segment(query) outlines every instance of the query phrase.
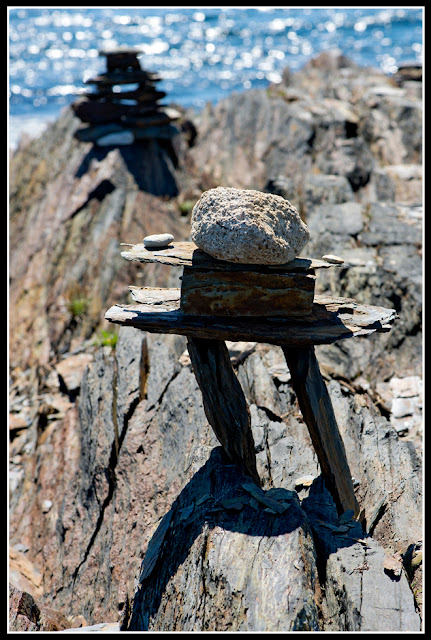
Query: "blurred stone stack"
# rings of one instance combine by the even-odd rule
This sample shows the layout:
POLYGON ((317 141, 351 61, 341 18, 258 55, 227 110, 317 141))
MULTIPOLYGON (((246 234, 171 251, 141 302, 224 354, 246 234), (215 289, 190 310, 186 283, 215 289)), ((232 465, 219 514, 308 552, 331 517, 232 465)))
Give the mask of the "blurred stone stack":
POLYGON ((75 113, 87 126, 78 130, 75 134, 76 139, 86 142, 90 141, 102 146, 131 144, 137 140, 170 139, 180 131, 172 122, 181 116, 180 112, 173 108, 160 105, 159 101, 165 97, 167 93, 156 89, 156 83, 161 79, 154 73, 143 70, 138 59, 138 50, 120 49, 106 52, 100 51, 100 55, 105 56, 107 61, 107 72, 86 81, 86 84, 96 85, 96 92, 83 92, 80 98, 72 106, 75 113))

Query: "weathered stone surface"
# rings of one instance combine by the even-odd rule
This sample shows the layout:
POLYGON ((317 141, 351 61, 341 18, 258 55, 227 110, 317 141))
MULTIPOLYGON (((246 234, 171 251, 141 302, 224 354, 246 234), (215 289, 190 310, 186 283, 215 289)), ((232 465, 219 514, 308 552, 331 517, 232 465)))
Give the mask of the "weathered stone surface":
POLYGON ((402 570, 396 577, 385 570, 385 563, 389 552, 377 540, 365 535, 359 522, 352 519, 352 514, 347 512, 337 518, 321 479, 317 477, 301 503, 310 521, 320 561, 321 576, 324 575, 325 589, 325 597, 322 603, 324 630, 330 632, 348 631, 383 632, 391 631, 420 631, 420 616, 406 575, 402 570))
MULTIPOLYGON (((44 598, 54 607, 75 615, 81 614, 90 622, 116 618, 133 592, 133 580, 141 559, 141 547, 151 535, 151 530, 179 493, 186 477, 193 473, 193 461, 200 449, 201 442, 215 446, 217 442, 207 426, 196 381, 190 369, 179 364, 178 359, 185 347, 185 339, 174 336, 167 336, 165 351, 170 365, 160 356, 161 340, 152 340, 148 354, 145 333, 129 328, 120 330, 115 357, 107 348, 99 349, 83 377, 77 404, 67 418, 45 428, 42 439, 37 441, 37 422, 27 431, 26 454, 21 454, 20 467, 25 472, 18 477, 12 501, 14 511, 10 530, 12 543, 26 543, 29 558, 35 558, 35 568, 43 573, 44 598), (53 502, 50 511, 42 516, 42 501, 49 499, 53 502), (16 501, 26 488, 26 499, 17 508, 16 501), (95 581, 94 566, 99 567, 95 581), (33 483, 34 473, 39 481, 33 483)), ((13 445, 20 450, 24 443, 15 440, 13 445)))
MULTIPOLYGON (((221 512, 223 520, 208 530, 207 503, 197 504, 209 492, 194 475, 207 463, 216 442, 205 420, 200 394, 190 366, 179 361, 186 342, 180 338, 164 335, 152 341, 146 356, 145 333, 121 327, 116 359, 102 349, 89 367, 80 388, 80 421, 58 423, 56 429, 47 428, 37 447, 37 482, 33 483, 35 469, 26 469, 34 507, 25 515, 15 508, 10 528, 15 541, 24 539, 37 566, 44 567, 44 598, 51 605, 85 617, 90 623, 111 619, 133 599, 133 580, 159 519, 171 510, 172 504, 185 487, 187 492, 173 515, 179 527, 168 531, 173 543, 163 547, 177 563, 182 551, 173 544, 189 535, 189 517, 194 542, 163 591, 164 572, 156 586, 164 605, 155 612, 151 628, 167 628, 169 619, 179 630, 202 624, 202 601, 191 598, 191 586, 208 585, 205 601, 206 623, 224 626, 230 622, 220 614, 219 605, 227 612, 231 596, 223 585, 239 585, 250 594, 256 594, 256 582, 242 581, 244 562, 225 565, 225 554, 237 549, 236 558, 255 557, 254 570, 268 580, 265 555, 274 559, 270 574, 277 570, 284 553, 306 542, 301 527, 278 540, 281 555, 275 557, 276 523, 270 521, 261 536, 260 553, 254 554, 257 529, 231 530, 229 522, 238 522, 238 512, 221 512), (42 522, 37 515, 40 496, 54 503, 42 522), (190 486, 200 490, 193 510, 187 497, 190 486), (203 548, 215 550, 206 559, 203 570, 197 560, 203 557, 203 548), (184 616, 173 610, 173 602, 183 602, 184 616), (53 466, 50 451, 57 451, 58 465, 53 466), (69 444, 62 458, 63 437, 69 444), (116 446, 115 424, 120 438, 116 446), (111 391, 117 389, 115 403, 111 391), (95 580, 94 566, 99 567, 95 580)), ((402 550, 420 536, 420 480, 416 480, 415 454, 393 435, 385 439, 388 423, 380 416, 378 443, 375 437, 377 424, 358 400, 329 388, 359 491, 370 530, 385 546, 397 536, 402 550), (379 504, 389 486, 391 492, 390 503, 379 504), (383 450, 388 457, 376 466, 383 450), (392 470, 398 467, 400 472, 395 479, 392 470), (417 530, 412 529, 411 522, 418 522, 417 530), (370 496, 365 489, 372 485, 370 496)), ((250 406, 258 469, 267 490, 272 486, 294 491, 297 479, 308 475, 319 478, 319 468, 306 428, 299 415, 288 379, 280 378, 275 369, 282 357, 278 349, 260 345, 239 364, 238 374, 250 406)), ((258 612, 250 607, 247 613, 239 602, 232 624, 250 624, 256 615, 281 629, 294 622, 277 607, 267 610, 273 600, 267 599, 258 612)), ((293 572, 295 588, 289 598, 310 596, 310 563, 293 572)), ((227 478, 237 476, 234 468, 228 466, 224 474, 214 471, 207 476, 207 483, 226 481, 224 499, 237 496, 227 478)), ((296 625, 313 623, 315 602, 306 598, 305 618, 298 617, 296 625)), ((247 510, 247 522, 260 527, 271 515, 263 512, 257 521, 247 510)), ((331 608, 331 624, 344 628, 342 614, 331 608)), ((320 520, 329 517, 318 502, 315 507, 320 520)), ((145 610, 136 606, 137 624, 141 624, 145 610)), ((297 489, 300 499, 307 497, 310 486, 297 489)), ((288 588, 280 573, 279 589, 288 588)), ((325 558, 317 548, 318 564, 325 558)), ((357 602, 352 595, 346 602, 357 602)))
POLYGON ((395 201, 406 204, 416 205, 421 203, 422 199, 422 165, 418 164, 403 164, 399 165, 389 165, 376 168, 371 177, 369 188, 369 195, 370 201, 386 201, 391 202, 395 201))
POLYGON ((372 336, 365 341, 353 341, 337 344, 330 348, 317 347, 319 360, 327 365, 327 372, 351 381, 362 375, 366 375, 374 388, 377 381, 397 377, 420 375, 422 356, 422 257, 421 253, 422 235, 422 207, 385 202, 362 204, 352 202, 343 204, 316 206, 307 213, 307 223, 311 236, 307 251, 315 255, 335 254, 344 258, 345 262, 341 269, 330 273, 319 272, 316 285, 317 294, 323 289, 345 295, 370 305, 376 301, 388 308, 395 308, 399 317, 389 334, 379 336, 377 340, 372 336))
MULTIPOLYGON (((161 265, 132 268, 119 258, 118 242, 136 242, 157 227, 187 238, 190 226, 176 215, 175 201, 167 202, 143 192, 180 194, 180 202, 196 201, 203 190, 220 185, 261 190, 273 178, 286 189, 282 195, 295 205, 311 230, 308 255, 338 254, 346 260, 342 267, 329 273, 319 270, 317 285, 322 290, 395 309, 400 317, 389 333, 316 348, 323 375, 330 381, 329 390, 353 475, 355 489, 372 542, 369 549, 346 536, 345 526, 361 539, 370 541, 357 524, 339 524, 326 489, 306 503, 320 481, 319 465, 297 405, 281 350, 260 343, 235 366, 249 404, 258 470, 266 490, 275 487, 294 492, 297 478, 313 476, 313 485, 295 488, 313 534, 319 585, 323 585, 326 599, 316 601, 325 630, 379 629, 394 631, 417 629, 418 611, 412 620, 412 591, 406 590, 404 569, 399 576, 378 575, 380 560, 392 553, 401 553, 419 612, 421 605, 421 471, 420 394, 408 386, 422 375, 421 309, 422 283, 421 139, 422 113, 420 91, 403 84, 394 94, 391 77, 343 63, 340 74, 337 64, 323 73, 317 65, 298 73, 285 73, 283 84, 235 95, 207 107, 195 118, 194 144, 189 149, 180 135, 172 138, 183 169, 179 181, 161 145, 138 143, 132 155, 123 147, 111 155, 72 138, 80 124, 69 110, 39 140, 22 143, 10 162, 11 363, 14 367, 10 409, 18 426, 10 430, 10 545, 14 552, 10 572, 20 588, 51 607, 92 624, 121 618, 126 628, 142 561, 162 518, 208 460, 217 443, 205 419, 199 390, 184 352, 186 340, 172 336, 154 337, 121 328, 115 357, 106 348, 95 354, 83 379, 74 383, 72 395, 60 383, 55 367, 92 333, 93 319, 102 316, 110 301, 118 302, 142 272, 146 283, 166 287, 174 271, 161 265), (79 277, 90 290, 101 292, 100 313, 73 319, 64 308, 69 290, 79 301, 82 292, 72 289, 79 277), (415 402, 413 416, 395 417, 391 412, 393 400, 415 402), (358 234, 357 208, 336 209, 345 202, 360 204, 363 227, 358 234), (412 418, 413 425, 403 432, 396 427, 412 418), (319 205, 334 205, 331 211, 319 210, 319 205), (377 593, 379 609, 374 608, 373 593, 377 593), (336 170, 335 178, 321 171, 336 170), (321 218, 329 214, 327 229, 321 218)), ((190 624, 205 599, 206 620, 226 621, 212 605, 232 601, 222 585, 240 583, 238 556, 228 568, 212 554, 201 560, 207 534, 225 559, 231 557, 223 541, 232 542, 234 549, 256 549, 257 536, 203 525, 191 551, 170 582, 187 612, 182 621, 165 594, 166 610, 178 626, 190 624), (201 576, 212 589, 190 597, 190 607, 181 584, 202 585, 201 576)), ((282 540, 261 536, 261 548, 270 554, 282 540)), ((201 510, 185 505, 179 529, 201 510)), ((295 584, 307 587, 308 568, 300 568, 295 584)), ((245 512, 224 510, 219 515, 238 520, 245 512)), ((264 523, 281 516, 263 512, 264 523)), ((256 569, 263 566, 263 557, 256 553, 256 569)), ((294 548, 285 536, 282 549, 294 548)))
MULTIPOLYGON (((196 121, 201 144, 196 145, 187 153, 191 168, 208 190, 218 184, 243 188, 261 188, 270 180, 282 176, 290 180, 303 199, 304 194, 303 184, 313 175, 335 174, 348 180, 350 186, 360 198, 366 197, 368 184, 372 180, 374 171, 385 165, 421 164, 422 114, 423 108, 420 95, 410 97, 407 87, 395 88, 391 78, 374 69, 361 69, 345 56, 332 56, 331 52, 324 52, 298 73, 286 73, 282 83, 271 85, 267 92, 254 90, 231 96, 215 105, 208 105, 199 113, 196 121), (328 70, 328 64, 333 66, 333 71, 328 70)), ((294 197, 286 196, 296 206, 294 197)), ((402 187, 396 191, 402 197, 402 187)))
MULTIPOLYGON (((250 407, 260 473, 266 482, 272 481, 276 487, 280 479, 283 486, 293 490, 300 476, 314 478, 313 483, 304 483, 298 489, 314 532, 321 578, 325 575, 328 594, 322 604, 325 630, 418 630, 421 623, 414 604, 414 599, 404 574, 395 583, 384 571, 385 550, 378 542, 365 536, 359 522, 337 519, 334 503, 321 483, 318 490, 319 472, 314 461, 312 447, 308 443, 309 461, 305 452, 307 446, 301 434, 301 424, 289 417, 289 427, 276 415, 281 413, 283 404, 273 382, 267 380, 268 389, 259 398, 260 410, 254 404, 250 407), (368 571, 366 578, 370 587, 365 594, 361 589, 362 571, 368 571), (271 394, 274 399, 269 406, 266 400, 271 394), (377 589, 378 599, 371 597, 377 589)), ((212 456, 192 479, 171 510, 165 526, 149 545, 136 595, 129 629, 167 630, 173 628, 186 630, 225 630, 226 620, 223 611, 234 611, 231 629, 261 629, 252 608, 245 612, 241 605, 237 607, 232 588, 247 563, 247 552, 240 553, 236 537, 230 532, 230 523, 233 515, 236 529, 245 521, 253 521, 246 505, 229 512, 229 501, 223 493, 220 501, 221 511, 213 510, 218 505, 216 485, 237 472, 228 467, 222 474, 208 472, 213 463, 212 456), (222 562, 227 551, 243 558, 239 567, 233 562, 222 562), (219 532, 217 516, 222 517, 223 535, 219 532), (177 568, 177 554, 184 559, 177 568), (198 595, 191 597, 184 599, 185 592, 198 595), (217 566, 212 563, 212 557, 217 558, 217 566), (204 601, 199 594, 204 590, 204 601), (210 627, 209 620, 216 626, 210 627)), ((278 604, 265 628, 289 629, 289 615, 279 628, 277 616, 283 614, 278 604)), ((380 538, 385 546, 392 539, 393 523, 380 538)), ((410 520, 415 510, 420 510, 417 500, 406 497, 410 502, 410 520)), ((251 580, 241 583, 241 593, 249 592, 251 580)), ((246 365, 259 358, 259 353, 255 352, 245 360, 246 365)), ((386 483, 382 466, 374 478, 386 483)), ((274 589, 268 591, 265 605, 271 606, 274 589)), ((401 518, 407 504, 399 505, 394 502, 401 518)), ((260 554, 255 554, 253 565, 258 571, 260 554)), ((242 377, 243 388, 249 393, 248 381, 242 377)), ((395 448, 400 453, 405 446, 398 443, 395 448)), ((282 590, 284 582, 281 576, 277 583, 282 590)), ((358 410, 357 419, 361 420, 365 414, 358 410)), ((257 380, 256 373, 251 373, 249 380, 257 380)), ((414 477, 407 473, 409 487, 414 477)), ((260 549, 264 551, 266 547, 262 538, 260 549)), ((384 467, 389 471, 394 461, 384 467)), ((266 350, 266 358, 274 352, 266 350)), ((263 615, 264 607, 258 611, 263 615)))
POLYGON ((79 391, 82 378, 86 367, 89 365, 93 358, 92 354, 83 352, 66 357, 56 364, 54 369, 53 374, 57 374, 59 383, 60 385, 64 385, 69 395, 76 396, 79 391))
POLYGON ((214 106, 209 104, 200 113, 196 121, 201 144, 195 144, 187 153, 188 163, 193 174, 199 177, 200 183, 207 189, 221 185, 247 189, 252 189, 259 185, 263 187, 267 180, 278 175, 296 176, 306 174, 310 167, 310 142, 314 136, 313 120, 303 108, 296 109, 281 98, 270 99, 266 93, 258 90, 234 94, 229 101, 222 101, 214 106), (245 142, 239 144, 239 139, 245 142))
POLYGON ((422 519, 420 515, 422 500, 422 491, 421 464, 412 442, 400 440, 390 422, 378 414, 372 407, 363 406, 359 413, 359 398, 344 395, 340 385, 334 380, 328 385, 336 417, 344 442, 352 474, 359 482, 356 493, 364 511, 364 523, 366 531, 386 546, 393 546, 396 550, 405 552, 411 539, 422 540, 422 519), (396 540, 390 538, 389 531, 396 531, 396 540))
POLYGON ((57 631, 64 631, 72 626, 69 620, 60 612, 44 606, 35 601, 29 593, 22 591, 9 584, 9 632, 38 631, 48 632, 57 631))
POLYGON ((312 221, 312 231, 310 227, 311 238, 315 235, 316 245, 324 234, 347 236, 356 236, 363 230, 365 221, 363 217, 363 211, 364 207, 358 203, 350 201, 346 203, 318 205, 309 214, 310 224, 312 221))
POLYGON ((349 182, 345 176, 341 175, 331 175, 307 173, 302 177, 294 175, 292 177, 281 175, 271 178, 266 184, 264 190, 265 191, 279 195, 290 201, 301 213, 302 217, 306 220, 308 211, 312 211, 317 205, 326 204, 338 204, 354 200, 354 192, 349 182))
POLYGON ((9 545, 9 583, 22 592, 27 592, 32 594, 34 598, 38 598, 43 595, 42 578, 42 573, 36 568, 28 557, 29 547, 19 542, 16 546, 9 545))
POLYGON ((283 272, 266 274, 259 271, 229 271, 225 272, 202 270, 185 267, 182 275, 180 308, 186 314, 204 316, 281 317, 291 317, 302 318, 312 312, 316 276, 308 273, 289 273, 288 268, 283 272))
MULTIPOLYGON (((296 496, 292 494, 282 514, 270 515, 265 505, 248 498, 244 488, 251 481, 226 461, 220 448, 216 448, 209 459, 183 490, 164 520, 167 524, 158 538, 154 533, 143 562, 140 581, 135 597, 132 615, 127 630, 166 631, 290 631, 319 630, 317 571, 310 532, 296 496), (244 496, 238 510, 231 510, 230 505, 238 495, 244 496)), ((268 496, 267 502, 276 501, 268 496)))
POLYGON ((295 208, 287 201, 279 196, 251 190, 243 190, 219 187, 203 193, 193 209, 191 221, 191 237, 198 247, 218 259, 241 263, 264 264, 283 264, 289 262, 299 255, 309 239, 309 232, 295 208))
MULTIPOLYGON (((125 296, 124 283, 136 283, 137 273, 136 265, 129 265, 120 257, 119 244, 144 237, 157 226, 184 240, 188 237, 189 227, 170 204, 146 191, 174 194, 177 190, 172 163, 165 151, 155 143, 141 145, 132 152, 129 147, 96 149, 89 143, 80 143, 72 137, 79 123, 70 110, 65 112, 41 140, 33 141, 25 151, 15 153, 10 165, 10 309, 15 321, 10 337, 11 367, 24 367, 34 363, 46 364, 60 354, 73 350, 102 326, 104 312, 109 299, 113 301, 125 296)), ((149 267, 145 273, 146 283, 161 281, 171 275, 166 269, 149 267)))

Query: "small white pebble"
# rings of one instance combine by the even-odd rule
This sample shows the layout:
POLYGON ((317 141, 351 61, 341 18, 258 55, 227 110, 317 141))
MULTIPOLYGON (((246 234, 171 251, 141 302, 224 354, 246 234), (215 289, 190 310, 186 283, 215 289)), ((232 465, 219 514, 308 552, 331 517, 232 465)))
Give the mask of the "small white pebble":
POLYGON ((344 262, 344 260, 336 255, 329 254, 327 255, 322 256, 322 259, 330 263, 337 264, 343 264, 344 262))
POLYGON ((45 499, 47 500, 43 500, 42 505, 42 512, 44 513, 48 513, 50 510, 53 504, 51 500, 45 499))
POLYGON ((174 240, 174 236, 171 234, 165 233, 167 234, 157 234, 148 236, 143 239, 144 246, 147 248, 162 248, 167 246, 174 240))

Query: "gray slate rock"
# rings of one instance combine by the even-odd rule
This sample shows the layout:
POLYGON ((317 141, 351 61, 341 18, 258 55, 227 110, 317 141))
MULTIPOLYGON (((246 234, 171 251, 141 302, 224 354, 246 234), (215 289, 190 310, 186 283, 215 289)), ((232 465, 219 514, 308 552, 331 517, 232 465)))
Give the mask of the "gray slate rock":
POLYGON ((313 484, 307 497, 303 500, 302 505, 310 521, 320 562, 320 569, 325 585, 325 597, 322 603, 322 611, 324 619, 324 630, 330 632, 348 631, 363 632, 395 632, 420 631, 420 618, 406 574, 402 572, 396 577, 385 571, 385 560, 387 553, 382 544, 362 531, 362 527, 358 521, 351 520, 347 512, 338 518, 332 500, 324 486, 322 479, 318 478, 313 484))
POLYGON ((329 558, 327 563, 326 600, 326 631, 395 632, 420 632, 420 619, 415 607, 414 599, 405 574, 403 572, 397 580, 392 578, 384 571, 385 549, 375 540, 366 538, 366 544, 358 543, 348 547, 340 546, 329 558), (340 608, 346 612, 340 617, 340 608))
POLYGON ((128 631, 312 631, 320 630, 317 603, 317 572, 311 533, 297 497, 292 494, 282 515, 269 513, 259 501, 244 506, 240 511, 227 508, 213 508, 219 504, 228 506, 236 496, 249 497, 242 487, 250 485, 250 479, 229 462, 220 448, 213 449, 209 459, 183 490, 160 525, 149 545, 135 599, 128 631))

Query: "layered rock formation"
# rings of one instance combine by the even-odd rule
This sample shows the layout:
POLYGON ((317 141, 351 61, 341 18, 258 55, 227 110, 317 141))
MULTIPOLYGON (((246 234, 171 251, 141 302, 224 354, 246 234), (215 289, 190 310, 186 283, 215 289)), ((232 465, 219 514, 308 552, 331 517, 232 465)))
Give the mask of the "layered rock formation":
MULTIPOLYGON (((286 69, 282 83, 269 86, 267 90, 253 90, 231 96, 215 105, 208 104, 196 117, 200 142, 190 154, 197 174, 205 181, 205 189, 220 185, 241 188, 261 188, 269 180, 281 175, 289 179, 300 193, 310 174, 345 176, 353 190, 363 200, 375 200, 373 189, 384 181, 394 190, 397 179, 392 168, 401 165, 415 165, 411 175, 421 176, 422 103, 421 98, 421 83, 409 80, 399 85, 375 69, 361 69, 338 53, 328 52, 307 64, 302 71, 295 74, 286 69)), ((416 183, 414 200, 421 197, 420 184, 416 183)), ((400 200, 406 201, 406 192, 400 200)))
POLYGON ((421 448, 421 85, 418 80, 399 78, 396 84, 378 72, 359 69, 343 57, 324 54, 297 74, 285 72, 283 84, 229 98, 192 116, 199 132, 192 149, 179 135, 177 167, 160 145, 127 154, 126 147, 103 150, 73 138, 80 123, 69 109, 41 138, 17 149, 10 166, 10 348, 11 376, 10 522, 11 576, 14 586, 68 617, 70 625, 116 622, 124 629, 416 631, 420 628, 422 511, 421 448), (250 408, 259 471, 265 492, 278 488, 293 495, 288 510, 276 516, 244 490, 244 478, 224 460, 205 418, 201 396, 186 353, 184 337, 151 335, 122 327, 116 343, 101 320, 107 307, 127 296, 127 284, 171 285, 174 271, 148 265, 139 268, 121 259, 119 242, 134 243, 153 233, 168 233, 187 240, 191 227, 181 212, 205 190, 219 185, 268 191, 288 198, 306 221, 311 235, 305 254, 318 258, 327 253, 342 256, 343 266, 317 278, 319 290, 397 309, 399 318, 389 333, 317 348, 363 512, 361 522, 338 519, 331 498, 321 482, 318 463, 301 417, 282 353, 276 348, 257 344, 228 345, 250 408))
MULTIPOLYGON (((246 480, 224 459, 204 416, 201 396, 188 359, 184 357, 185 339, 173 336, 150 336, 131 328, 121 328, 115 356, 105 348, 98 351, 82 379, 78 405, 62 420, 51 421, 42 431, 37 443, 28 443, 25 461, 12 502, 12 545, 24 544, 42 575, 44 595, 52 608, 83 616, 88 623, 116 620, 121 614, 124 626, 131 629, 251 629, 263 624, 272 630, 326 628, 318 618, 326 606, 331 613, 326 620, 331 630, 418 629, 419 621, 405 574, 395 580, 384 571, 384 558, 397 550, 403 553, 421 538, 421 515, 419 461, 413 447, 399 439, 387 420, 377 412, 367 394, 352 394, 336 381, 328 386, 347 451, 370 540, 357 522, 340 528, 333 500, 319 482, 318 463, 289 383, 289 373, 278 350, 261 345, 238 364, 238 375, 250 406, 259 473, 266 489, 279 486, 291 493, 291 505, 284 515, 271 515, 259 501, 230 504, 228 500, 243 495, 246 480), (360 583, 364 570, 380 591, 379 616, 375 616, 375 602, 360 595, 360 583), (258 612, 251 605, 267 580, 266 598, 258 612), (339 609, 337 593, 343 593, 349 621, 339 609), (278 590, 272 590, 274 572, 281 571, 278 590), (279 596, 288 597, 289 607, 280 606, 279 596), (311 486, 299 479, 311 475, 315 479, 311 486), (331 589, 323 602, 320 588, 331 589), (341 571, 334 552, 349 572, 341 571), (394 601, 400 607, 398 615, 393 613, 394 601), (52 450, 59 455, 53 468, 52 450), (140 587, 134 599, 134 579, 140 587), (288 559, 291 571, 282 570, 288 559)), ((12 443, 22 451, 24 433, 12 443)))
MULTIPOLYGON (((125 265, 119 253, 120 242, 131 242, 161 230, 173 233, 177 239, 188 237, 189 229, 181 216, 174 200, 170 202, 154 196, 177 193, 175 169, 169 156, 157 142, 99 150, 91 143, 78 142, 74 137, 80 121, 67 109, 45 135, 14 154, 10 168, 10 248, 11 308, 13 312, 13 330, 11 334, 11 365, 22 367, 37 364, 47 364, 57 353, 65 353, 92 336, 100 325, 108 298, 113 301, 127 294, 120 283, 136 280, 136 268, 125 265)), ((167 271, 154 272, 150 270, 145 274, 149 282, 166 277, 167 271)))

